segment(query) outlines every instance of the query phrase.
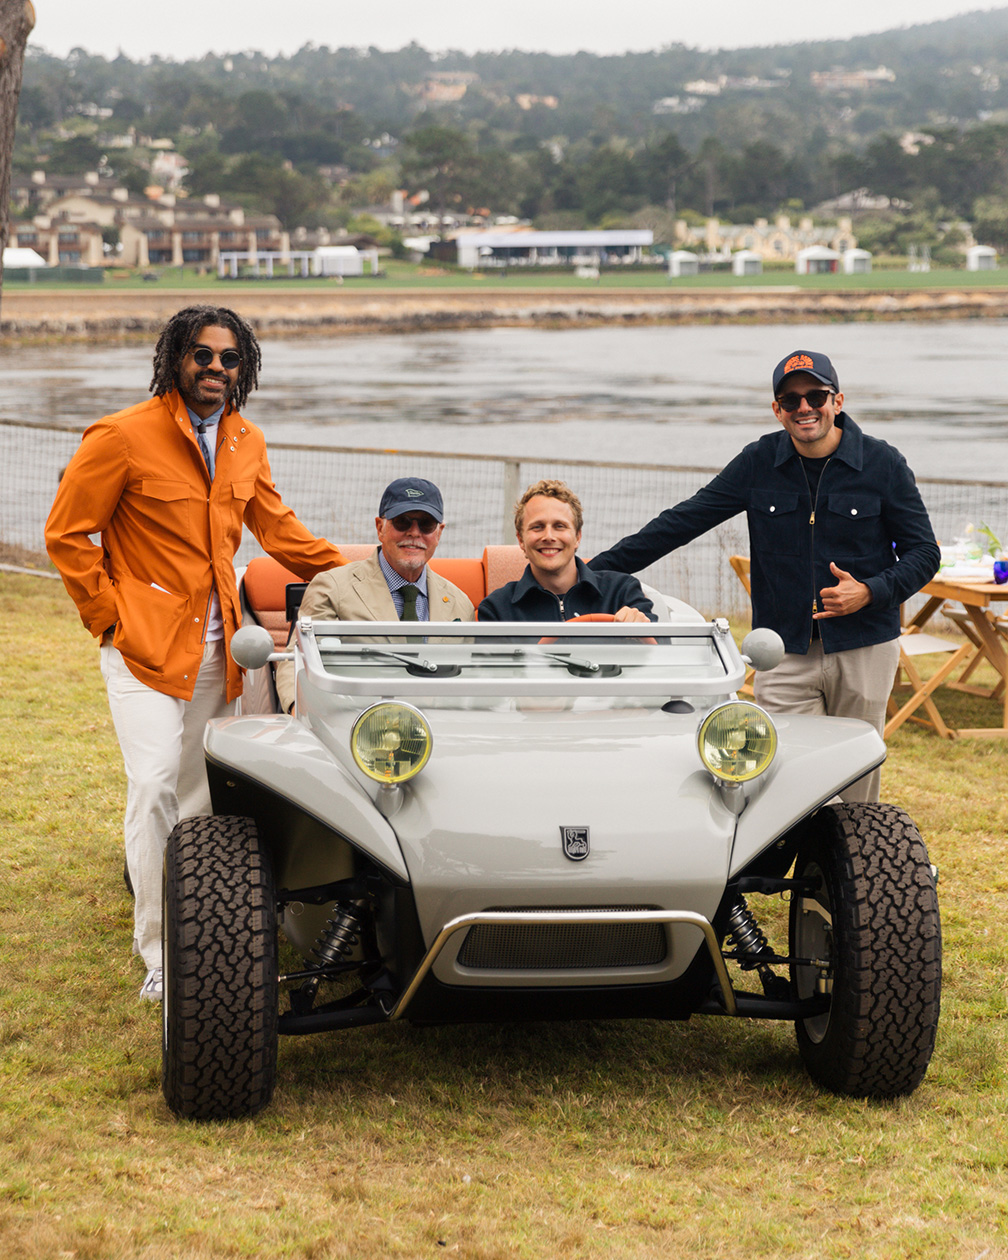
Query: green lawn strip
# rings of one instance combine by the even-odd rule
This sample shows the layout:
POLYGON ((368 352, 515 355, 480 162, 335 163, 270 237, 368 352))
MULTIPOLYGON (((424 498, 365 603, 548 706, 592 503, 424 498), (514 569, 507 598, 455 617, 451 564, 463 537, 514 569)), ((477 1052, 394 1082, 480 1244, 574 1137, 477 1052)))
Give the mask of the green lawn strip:
MULTIPOLYGON (((909 724, 894 735, 882 791, 916 817, 939 870, 946 961, 942 1020, 932 1069, 912 1098, 883 1104, 823 1095, 806 1079, 789 1025, 697 1017, 686 1024, 643 1021, 424 1028, 404 1024, 282 1040, 278 1089, 270 1109, 252 1121, 197 1125, 173 1120, 160 1097, 160 1012, 136 1001, 143 968, 129 953, 131 906, 122 882, 121 827, 122 770, 92 642, 59 585, 0 573, 7 648, 0 670, 0 1147, 0 1254, 7 1260, 48 1257, 278 1257, 425 1256, 446 1251, 473 1257, 713 1255, 721 1257, 1004 1257, 1008 1225, 1008 953, 1004 899, 1008 853, 1008 746, 988 741, 945 742, 909 724)), ((942 708, 969 725, 996 721, 997 705, 962 695, 942 708)), ((783 920, 777 904, 766 920, 775 936, 783 920)))
MULTIPOLYGON (((470 272, 456 267, 391 259, 383 261, 381 276, 346 277, 341 284, 335 278, 286 276, 279 267, 273 278, 247 276, 235 281, 195 267, 171 267, 150 271, 109 272, 95 291, 99 294, 138 289, 207 289, 233 294, 237 306, 242 293, 252 288, 258 291, 281 288, 364 291, 379 295, 388 288, 482 290, 630 290, 702 291, 712 289, 755 291, 779 288, 820 291, 897 291, 929 289, 998 289, 1008 286, 1008 269, 972 272, 962 269, 938 268, 926 273, 896 268, 876 269, 869 273, 799 275, 792 269, 770 269, 758 275, 738 276, 723 270, 682 277, 669 277, 665 268, 622 267, 603 270, 598 280, 581 278, 571 269, 520 267, 470 272)), ((10 293, 79 290, 83 287, 69 283, 47 283, 43 279, 37 282, 5 281, 4 288, 10 293)))

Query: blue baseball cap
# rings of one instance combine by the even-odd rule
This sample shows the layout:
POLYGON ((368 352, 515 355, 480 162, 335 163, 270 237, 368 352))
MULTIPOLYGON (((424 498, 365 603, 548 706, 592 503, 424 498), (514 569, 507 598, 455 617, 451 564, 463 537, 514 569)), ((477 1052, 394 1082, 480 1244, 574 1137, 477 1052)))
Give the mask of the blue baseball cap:
POLYGON ((391 519, 410 511, 423 511, 429 513, 438 523, 443 523, 443 503, 441 494, 436 485, 425 479, 414 477, 405 477, 394 480, 387 486, 382 496, 379 509, 379 516, 384 519, 391 519))
POLYGON ((786 377, 797 372, 803 372, 813 377, 839 393, 839 386, 837 374, 830 360, 825 354, 809 351, 796 351, 780 361, 773 372, 772 385, 774 397, 778 395, 782 384, 786 377))

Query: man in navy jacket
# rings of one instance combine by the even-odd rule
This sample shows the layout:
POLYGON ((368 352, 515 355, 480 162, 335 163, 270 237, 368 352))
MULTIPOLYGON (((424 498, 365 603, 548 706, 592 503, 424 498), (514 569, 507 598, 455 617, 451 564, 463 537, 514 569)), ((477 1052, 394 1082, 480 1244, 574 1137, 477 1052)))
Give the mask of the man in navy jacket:
MULTIPOLYGON (((862 718, 883 730, 886 704, 899 659, 900 605, 930 580, 938 569, 940 553, 913 475, 901 454, 886 442, 866 436, 845 412, 836 371, 826 354, 796 350, 774 368, 772 410, 784 429, 752 442, 709 483, 688 500, 662 513, 637 532, 591 560, 590 568, 634 573, 740 512, 747 512, 750 540, 753 626, 774 628, 783 638, 787 656, 776 670, 756 676, 756 700, 772 711, 817 713, 862 718)), ((846 800, 877 800, 881 773, 877 770, 841 793, 846 800)))
POLYGON ((626 573, 593 573, 576 554, 584 519, 580 500, 562 481, 542 480, 529 487, 515 506, 516 539, 528 561, 523 577, 492 592, 480 603, 477 616, 480 621, 561 621, 588 614, 611 614, 616 621, 656 621, 651 602, 645 595, 638 581, 626 573))

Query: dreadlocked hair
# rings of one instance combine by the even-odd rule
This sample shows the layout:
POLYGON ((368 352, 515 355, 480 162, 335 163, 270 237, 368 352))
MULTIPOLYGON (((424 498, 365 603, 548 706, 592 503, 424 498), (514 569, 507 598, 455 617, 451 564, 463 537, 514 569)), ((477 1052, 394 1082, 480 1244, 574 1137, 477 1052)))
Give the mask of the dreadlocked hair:
POLYGON ((241 359, 236 385, 229 401, 237 410, 244 406, 250 393, 258 387, 258 375, 261 364, 260 346, 250 324, 230 308, 196 304, 178 311, 166 324, 162 330, 154 351, 153 372, 150 389, 153 394, 162 396, 178 386, 178 366, 197 341, 199 332, 206 326, 226 328, 233 333, 241 359))

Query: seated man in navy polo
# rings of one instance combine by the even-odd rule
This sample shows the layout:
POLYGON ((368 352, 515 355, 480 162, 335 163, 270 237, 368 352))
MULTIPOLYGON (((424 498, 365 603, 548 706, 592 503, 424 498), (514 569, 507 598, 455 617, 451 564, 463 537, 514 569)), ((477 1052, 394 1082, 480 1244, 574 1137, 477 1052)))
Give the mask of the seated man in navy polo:
POLYGON ((651 621, 658 620, 638 581, 629 574, 591 571, 576 555, 583 524, 582 506, 576 495, 560 480, 542 480, 529 487, 515 506, 516 538, 528 562, 523 576, 491 593, 480 603, 477 616, 480 621, 522 622, 561 621, 592 613, 613 614, 615 621, 651 621))

